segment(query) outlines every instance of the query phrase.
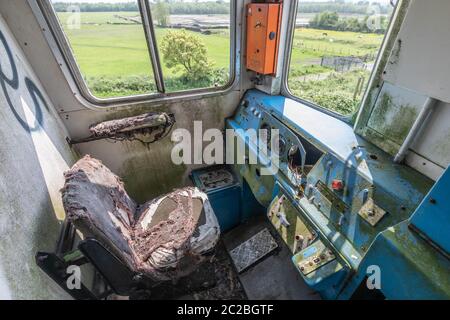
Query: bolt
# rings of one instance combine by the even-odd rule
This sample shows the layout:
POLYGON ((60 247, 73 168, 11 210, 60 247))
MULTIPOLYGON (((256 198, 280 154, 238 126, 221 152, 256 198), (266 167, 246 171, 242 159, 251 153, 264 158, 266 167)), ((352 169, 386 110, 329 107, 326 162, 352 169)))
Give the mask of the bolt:
POLYGON ((437 203, 436 199, 432 198, 429 200, 430 203, 434 205, 435 204, 437 203))

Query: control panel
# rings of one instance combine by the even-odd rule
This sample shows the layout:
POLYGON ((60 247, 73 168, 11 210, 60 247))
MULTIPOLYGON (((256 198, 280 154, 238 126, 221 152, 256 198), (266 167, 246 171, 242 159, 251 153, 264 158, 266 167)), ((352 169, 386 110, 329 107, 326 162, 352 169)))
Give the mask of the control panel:
POLYGON ((236 183, 235 179, 232 173, 228 170, 224 168, 218 168, 217 170, 205 172, 198 175, 200 189, 204 192, 208 192, 216 190, 222 188, 231 186, 236 183))
POLYGON ((301 185, 302 179, 306 178, 305 171, 306 150, 298 137, 280 121, 275 117, 264 111, 263 110, 261 119, 260 132, 263 132, 267 136, 259 141, 261 145, 266 145, 259 150, 266 153, 268 157, 290 181, 292 185, 297 187, 301 185))
MULTIPOLYGON (((258 140, 253 142, 254 152, 258 153, 258 158, 264 166, 272 166, 277 175, 282 175, 285 180, 293 187, 297 189, 306 184, 306 175, 323 153, 306 141, 302 140, 292 129, 287 126, 274 114, 265 109, 262 105, 254 104, 250 104, 250 101, 244 99, 241 103, 238 112, 232 121, 228 121, 228 128, 247 130, 254 130, 258 136, 258 140)), ((251 140, 245 144, 253 144, 251 140)))
MULTIPOLYGON (((263 157, 267 163, 279 162, 279 170, 271 176, 260 177, 254 168, 245 164, 237 166, 237 171, 248 184, 256 199, 265 199, 259 202, 267 208, 267 216, 292 253, 292 260, 301 275, 310 286, 321 292, 322 296, 332 298, 337 296, 346 279, 357 272, 363 262, 370 255, 374 243, 379 235, 409 219, 433 184, 431 180, 407 166, 393 163, 391 156, 355 134, 352 127, 344 122, 300 103, 281 96, 270 96, 252 89, 244 97, 235 115, 227 121, 227 128, 241 130, 278 129, 278 152, 273 152, 269 146, 263 157)), ((259 149, 246 142, 252 153, 259 149)))
MULTIPOLYGON (((331 226, 348 240, 359 255, 364 256, 375 237, 383 230, 409 218, 412 210, 410 200, 401 198, 401 193, 394 190, 387 189, 388 185, 377 180, 373 182, 373 177, 367 177, 364 173, 348 163, 339 160, 331 154, 325 154, 308 174, 304 197, 301 201, 308 202, 311 213, 318 212, 324 216, 331 226)), ((362 153, 359 166, 365 166, 369 168, 382 165, 383 155, 371 154, 368 149, 358 151, 362 153)))
POLYGON ((294 254, 306 248, 317 239, 318 235, 316 231, 307 224, 302 217, 299 211, 287 197, 284 193, 281 193, 276 196, 268 210, 268 217, 274 227, 278 232, 293 254, 294 254))
POLYGON ((302 275, 306 276, 319 269, 324 266, 330 262, 335 260, 336 258, 335 254, 331 250, 327 248, 321 243, 321 246, 314 245, 304 249, 302 251, 298 256, 296 263, 297 264, 297 268, 301 271, 302 275))
POLYGON ((275 197, 267 212, 268 218, 290 250, 293 256, 292 261, 302 276, 309 285, 319 291, 324 287, 330 286, 335 288, 327 293, 328 297, 331 298, 335 296, 339 287, 339 281, 347 274, 349 269, 344 261, 337 256, 331 247, 325 245, 321 238, 319 233, 311 224, 285 192, 281 189, 280 193, 275 197))

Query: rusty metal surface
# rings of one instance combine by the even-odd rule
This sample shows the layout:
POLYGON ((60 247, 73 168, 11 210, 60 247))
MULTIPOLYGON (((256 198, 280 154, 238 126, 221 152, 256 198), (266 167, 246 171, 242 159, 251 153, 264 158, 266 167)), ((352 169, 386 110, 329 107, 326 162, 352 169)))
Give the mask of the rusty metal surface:
POLYGON ((303 221, 299 212, 284 194, 279 194, 274 200, 268 210, 268 217, 275 229, 276 229, 283 240, 287 245, 292 253, 295 254, 305 248, 315 240, 317 236, 317 233, 303 221), (282 219, 286 219, 283 223, 282 219))
POLYGON ((374 203, 374 201, 371 197, 361 208, 358 213, 360 216, 372 226, 376 226, 381 219, 387 214, 387 212, 374 203))
POLYGON ((210 171, 200 175, 199 178, 201 183, 200 188, 203 192, 209 192, 217 189, 222 188, 233 185, 235 183, 235 179, 233 175, 229 170, 225 169, 217 169, 219 170, 210 171))
POLYGON ((309 255, 307 250, 315 249, 315 247, 309 247, 303 251, 301 257, 303 258, 298 263, 298 267, 300 271, 301 271, 303 275, 307 275, 320 268, 332 261, 336 259, 336 258, 332 251, 324 247, 321 251, 314 251, 309 255))

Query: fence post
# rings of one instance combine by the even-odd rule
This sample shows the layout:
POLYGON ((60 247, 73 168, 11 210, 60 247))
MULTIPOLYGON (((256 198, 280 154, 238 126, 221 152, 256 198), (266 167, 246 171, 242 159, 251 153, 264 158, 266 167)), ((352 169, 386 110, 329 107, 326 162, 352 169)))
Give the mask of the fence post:
POLYGON ((358 82, 354 92, 353 100, 357 100, 356 99, 359 93, 360 89, 360 88, 362 77, 360 77, 359 79, 358 77, 358 82))
POLYGON ((365 81, 365 77, 363 77, 365 76, 361 77, 361 81, 362 79, 359 92, 359 95, 362 94, 364 86, 365 81))

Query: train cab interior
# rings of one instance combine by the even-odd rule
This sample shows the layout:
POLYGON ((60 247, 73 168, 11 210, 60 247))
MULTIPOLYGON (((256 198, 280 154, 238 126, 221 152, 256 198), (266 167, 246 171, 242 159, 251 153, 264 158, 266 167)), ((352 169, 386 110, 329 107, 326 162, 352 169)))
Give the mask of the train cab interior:
POLYGON ((334 0, 198 0, 0 0, 0 299, 65 300, 419 300, 450 299, 450 81, 450 2, 446 0, 376 0, 372 1, 334 0))

